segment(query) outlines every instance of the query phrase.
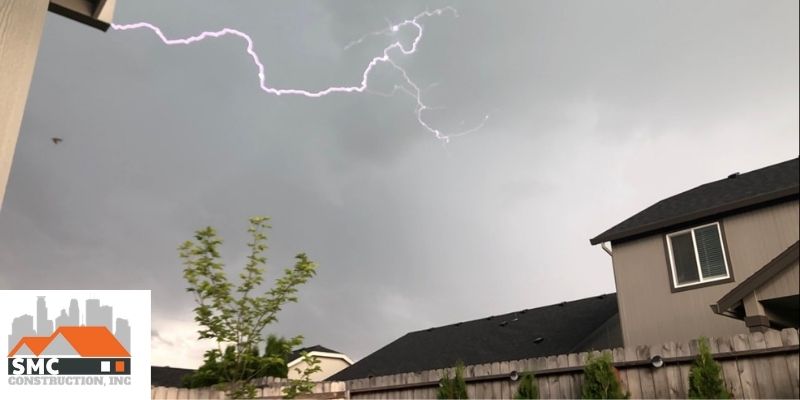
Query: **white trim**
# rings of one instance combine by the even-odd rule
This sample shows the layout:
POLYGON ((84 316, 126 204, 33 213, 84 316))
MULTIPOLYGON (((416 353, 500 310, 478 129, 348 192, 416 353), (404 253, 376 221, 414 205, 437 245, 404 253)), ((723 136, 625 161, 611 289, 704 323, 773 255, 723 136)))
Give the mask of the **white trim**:
POLYGON ((719 221, 697 226, 679 231, 673 232, 666 235, 666 239, 668 250, 670 267, 672 274, 673 287, 677 289, 730 278, 731 274, 727 259, 727 253, 723 239, 719 221), (721 276, 717 276, 710 278, 705 278, 703 274, 696 242, 695 230, 707 227, 712 225, 716 226, 722 252, 722 256, 726 274, 721 276), (671 238, 680 235, 690 233, 692 240, 699 280, 695 282, 680 284, 677 281, 677 274, 672 245, 671 238))
MULTIPOLYGON (((352 360, 347 356, 343 354, 338 353, 324 352, 317 351, 313 351, 308 353, 309 356, 331 358, 340 359, 351 365, 353 364, 352 360)), ((288 368, 291 368, 303 361, 303 357, 301 356, 289 362, 287 365, 288 368)))

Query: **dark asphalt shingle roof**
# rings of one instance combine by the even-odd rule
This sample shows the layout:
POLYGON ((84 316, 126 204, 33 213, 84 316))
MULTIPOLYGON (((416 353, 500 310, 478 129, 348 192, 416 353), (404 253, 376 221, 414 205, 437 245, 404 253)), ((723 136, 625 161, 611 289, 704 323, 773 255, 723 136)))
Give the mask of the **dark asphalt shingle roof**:
POLYGON ((151 386, 176 387, 183 387, 183 377, 196 371, 191 369, 151 366, 151 386))
POLYGON ((613 242, 642 236, 704 218, 731 213, 783 200, 796 199, 800 190, 800 176, 798 158, 742 174, 736 175, 700 186, 660 201, 611 228, 590 240, 591 244, 597 244, 609 241, 613 242))
POLYGON ((467 365, 513 360, 622 346, 622 336, 618 318, 617 297, 614 293, 491 317, 409 333, 327 379, 331 381, 349 380, 377 376, 450 367, 461 361, 467 365))
POLYGON ((289 360, 291 361, 301 357, 303 351, 310 353, 315 351, 318 352, 334 353, 341 354, 341 353, 335 350, 330 349, 320 345, 315 345, 313 346, 307 347, 294 350, 291 354, 289 360))

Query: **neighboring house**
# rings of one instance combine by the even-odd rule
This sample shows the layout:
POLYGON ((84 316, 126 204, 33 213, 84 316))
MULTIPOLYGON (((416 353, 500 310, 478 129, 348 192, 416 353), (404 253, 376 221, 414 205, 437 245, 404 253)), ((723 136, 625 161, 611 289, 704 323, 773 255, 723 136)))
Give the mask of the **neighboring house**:
POLYGON ((728 178, 706 184, 663 200, 629 218, 592 239, 592 245, 610 243, 613 265, 619 303, 619 311, 625 345, 653 344, 694 339, 700 336, 724 336, 751 331, 800 326, 800 283, 798 279, 798 246, 800 207, 798 158, 743 174, 732 174, 728 178))
POLYGON ((594 297, 469 321, 409 333, 371 354, 344 370, 328 378, 331 382, 451 367, 460 361, 467 365, 513 360, 616 347, 622 346, 622 338, 617 309, 617 297, 614 293, 594 297))
POLYGON ((332 375, 337 373, 353 364, 349 357, 337 351, 326 348, 318 345, 296 350, 292 352, 288 366, 288 379, 300 379, 302 374, 296 370, 304 371, 307 366, 301 354, 306 351, 309 356, 315 357, 319 361, 320 371, 312 374, 309 378, 313 381, 322 381, 332 375))

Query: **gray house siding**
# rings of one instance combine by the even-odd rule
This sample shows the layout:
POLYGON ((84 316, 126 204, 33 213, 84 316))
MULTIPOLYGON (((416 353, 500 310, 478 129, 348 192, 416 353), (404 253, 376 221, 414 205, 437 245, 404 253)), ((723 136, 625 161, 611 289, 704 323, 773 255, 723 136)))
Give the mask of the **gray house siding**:
POLYGON ((669 231, 613 245, 613 261, 623 335, 624 345, 655 344, 666 342, 690 340, 699 336, 723 336, 749 332, 743 322, 712 313, 709 306, 788 247, 799 239, 800 202, 793 200, 786 202, 725 217, 720 220, 724 233, 724 243, 735 281, 675 292, 671 290, 669 266, 665 250, 664 237, 669 231))

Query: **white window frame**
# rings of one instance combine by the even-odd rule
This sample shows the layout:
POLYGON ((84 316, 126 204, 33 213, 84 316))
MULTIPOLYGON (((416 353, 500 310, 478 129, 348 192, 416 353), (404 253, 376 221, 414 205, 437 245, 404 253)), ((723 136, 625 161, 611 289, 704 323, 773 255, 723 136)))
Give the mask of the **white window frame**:
POLYGON ((673 232, 666 235, 670 266, 672 274, 672 281, 674 289, 683 288, 721 280, 729 279, 731 275, 728 263, 725 245, 719 221, 707 224, 697 226, 679 231, 673 232), (717 228, 726 274, 723 276, 719 276, 711 278, 704 278, 703 275, 694 231, 698 229, 707 227, 715 225, 717 228), (690 233, 692 240, 696 263, 698 270, 699 281, 681 284, 677 283, 677 272, 673 254, 671 238, 686 233, 690 233))

